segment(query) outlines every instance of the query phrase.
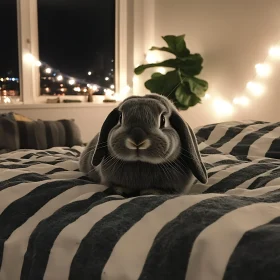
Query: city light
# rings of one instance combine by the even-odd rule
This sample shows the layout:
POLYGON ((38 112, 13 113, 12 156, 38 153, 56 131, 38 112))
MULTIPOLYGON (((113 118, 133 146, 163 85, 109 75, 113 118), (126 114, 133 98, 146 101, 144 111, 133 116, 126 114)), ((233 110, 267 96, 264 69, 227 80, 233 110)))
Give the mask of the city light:
POLYGON ((68 83, 71 85, 74 85, 75 84, 75 80, 73 79, 69 79, 68 83))
POLYGON ((81 91, 81 88, 79 87, 74 87, 74 91, 79 92, 81 91))
POLYGON ((109 77, 105 77, 105 80, 108 81, 109 79, 109 77))
POLYGON ((52 72, 52 69, 48 67, 48 68, 45 69, 45 71, 48 75, 49 74, 52 72))
POLYGON ((92 75, 92 72, 90 71, 89 70, 88 75, 92 75))
POLYGON ((58 80, 56 81, 62 81, 63 80, 63 76, 62 75, 58 75, 56 79, 58 80))
POLYGON ((111 85, 110 88, 113 89, 116 87, 113 85, 111 85))

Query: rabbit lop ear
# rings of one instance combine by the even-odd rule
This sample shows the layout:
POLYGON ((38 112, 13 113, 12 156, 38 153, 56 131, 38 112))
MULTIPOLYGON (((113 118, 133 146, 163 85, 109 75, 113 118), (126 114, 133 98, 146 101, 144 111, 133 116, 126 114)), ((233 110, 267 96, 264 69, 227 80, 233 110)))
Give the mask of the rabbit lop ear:
POLYGON ((170 119, 170 123, 175 130, 176 130, 179 135, 181 143, 182 150, 181 152, 183 160, 190 169, 195 177, 202 183, 206 183, 208 179, 207 172, 203 163, 202 162, 199 150, 198 149, 197 141, 193 131, 188 124, 184 122, 184 120, 180 117, 178 113, 173 110, 170 119))
POLYGON ((109 133, 114 126, 118 123, 119 119, 119 112, 117 108, 114 109, 114 110, 110 112, 110 113, 105 120, 101 128, 95 149, 92 159, 92 166, 96 166, 100 164, 104 156, 108 153, 107 144, 107 140, 109 133))

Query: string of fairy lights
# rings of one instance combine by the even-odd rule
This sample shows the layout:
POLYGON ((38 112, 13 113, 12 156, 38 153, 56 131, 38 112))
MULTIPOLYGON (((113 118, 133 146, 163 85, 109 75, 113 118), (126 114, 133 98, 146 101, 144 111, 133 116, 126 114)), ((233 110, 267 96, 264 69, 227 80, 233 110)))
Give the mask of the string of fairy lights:
MULTIPOLYGON (((259 63, 255 65, 255 69, 256 75, 254 79, 246 84, 246 88, 244 92, 241 96, 235 96, 231 102, 218 97, 211 93, 206 93, 204 100, 213 100, 213 107, 217 114, 225 116, 232 114, 237 106, 247 106, 250 104, 252 97, 255 98, 262 96, 266 90, 265 81, 272 73, 272 65, 273 61, 280 60, 280 44, 269 48, 268 54, 263 63, 259 63)), ((109 87, 105 87, 95 84, 87 83, 85 79, 78 79, 63 73, 63 74, 58 70, 50 67, 48 64, 38 60, 30 53, 24 55, 25 61, 37 67, 43 67, 45 74, 53 74, 55 81, 67 83, 73 86, 80 83, 82 84, 86 84, 86 88, 82 88, 79 86, 74 86, 74 91, 87 93, 88 92, 95 93, 99 91, 103 91, 106 98, 114 98, 117 100, 121 100, 121 95, 127 95, 131 89, 129 86, 124 87, 119 93, 115 93, 113 84, 109 87)), ((160 60, 156 53, 149 51, 146 55, 145 60, 149 63, 155 63, 160 60)), ((163 67, 159 67, 156 71, 165 74, 167 70, 163 67)), ((109 81, 109 77, 105 77, 105 81, 109 81)), ((89 70, 88 75, 93 74, 89 70)), ((9 78, 12 80, 16 80, 16 78, 9 78)), ((134 77, 135 80, 138 77, 134 77)))
MULTIPOLYGON (((252 97, 255 98, 261 97, 265 92, 267 88, 265 84, 265 80, 272 74, 273 67, 273 63, 280 60, 280 45, 276 45, 269 49, 268 54, 263 63, 259 63, 255 65, 255 77, 252 81, 247 82, 246 87, 242 95, 234 97, 231 102, 224 100, 220 98, 214 98, 213 103, 214 108, 216 112, 220 115, 232 115, 238 105, 239 106, 245 107, 249 105, 252 100, 252 97)), ((212 94, 207 93, 205 96, 205 99, 212 99, 212 94)))
MULTIPOLYGON (((247 83, 244 91, 242 95, 234 97, 231 102, 224 99, 220 97, 216 97, 214 92, 210 94, 210 90, 207 94, 206 92, 204 99, 211 101, 215 111, 219 115, 224 116, 228 116, 232 115, 236 108, 239 106, 245 107, 249 105, 252 100, 252 97, 255 98, 261 97, 266 91, 265 80, 267 78, 272 74, 272 63, 275 61, 280 60, 280 45, 276 45, 269 49, 268 54, 263 63, 259 63, 255 65, 255 78, 247 83)), ((153 52, 149 51, 146 55, 146 61, 149 63, 156 63, 160 61, 159 55, 153 52)), ((164 74, 166 73, 166 69, 162 67, 157 68, 157 72, 164 74)))

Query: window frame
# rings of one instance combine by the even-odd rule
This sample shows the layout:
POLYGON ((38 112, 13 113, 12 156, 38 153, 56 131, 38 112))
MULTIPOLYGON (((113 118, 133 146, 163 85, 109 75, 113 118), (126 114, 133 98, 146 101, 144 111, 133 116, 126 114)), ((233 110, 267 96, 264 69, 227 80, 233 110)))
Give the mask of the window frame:
MULTIPOLYGON (((17 0, 18 30, 19 71, 20 91, 21 100, 23 104, 31 104, 46 103, 47 98, 52 98, 52 96, 40 96, 40 78, 39 67, 32 63, 27 58, 30 53, 36 60, 39 60, 38 24, 37 0, 17 0)), ((128 40, 134 36, 128 36, 133 34, 134 8, 134 3, 138 0, 115 0, 115 88, 117 93, 120 93, 126 86, 133 87, 131 73, 133 73, 133 43, 129 44, 128 40)), ((86 96, 71 96, 61 97, 66 98, 77 99, 85 102, 87 98, 86 96)), ((94 102, 99 103, 103 101, 104 97, 102 96, 94 96, 94 102)), ((121 97, 125 98, 130 93, 126 93, 121 97)))

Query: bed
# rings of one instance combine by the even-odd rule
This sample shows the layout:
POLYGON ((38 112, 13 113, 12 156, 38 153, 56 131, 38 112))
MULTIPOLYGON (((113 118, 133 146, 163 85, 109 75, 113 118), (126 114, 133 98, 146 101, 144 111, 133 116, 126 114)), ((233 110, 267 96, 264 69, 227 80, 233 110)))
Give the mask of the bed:
POLYGON ((43 150, 20 150, 0 155, 0 280, 67 280, 108 279, 112 280, 139 279, 205 280, 234 279, 280 279, 280 123, 256 121, 245 121, 241 122, 228 122, 203 126, 195 130, 203 161, 208 171, 209 179, 206 186, 196 182, 189 195, 174 195, 148 196, 124 198, 118 195, 112 195, 106 187, 92 183, 78 168, 78 158, 84 147, 76 146, 69 148, 54 148, 43 150))

